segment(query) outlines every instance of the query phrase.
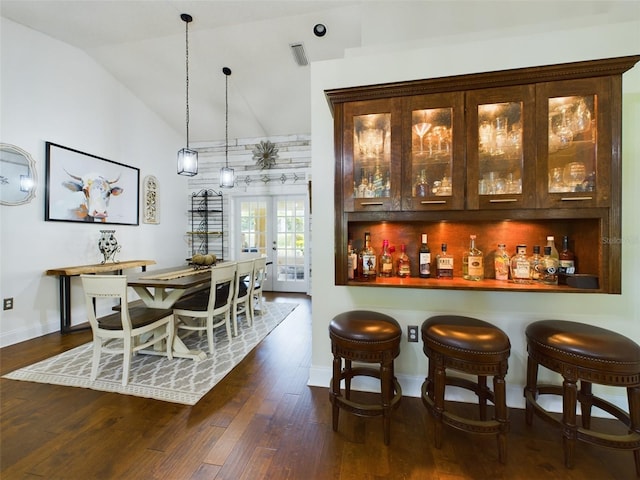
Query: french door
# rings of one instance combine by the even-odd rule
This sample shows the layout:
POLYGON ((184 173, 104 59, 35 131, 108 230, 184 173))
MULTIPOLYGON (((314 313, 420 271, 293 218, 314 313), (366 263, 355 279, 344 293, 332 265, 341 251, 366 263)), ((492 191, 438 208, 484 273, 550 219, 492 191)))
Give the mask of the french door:
POLYGON ((271 264, 268 268, 268 276, 265 290, 288 292, 307 292, 309 266, 305 234, 306 230, 306 197, 302 195, 280 195, 270 196, 266 195, 255 197, 236 197, 235 216, 237 223, 235 231, 238 232, 236 246, 236 258, 240 258, 244 252, 265 254, 271 264))

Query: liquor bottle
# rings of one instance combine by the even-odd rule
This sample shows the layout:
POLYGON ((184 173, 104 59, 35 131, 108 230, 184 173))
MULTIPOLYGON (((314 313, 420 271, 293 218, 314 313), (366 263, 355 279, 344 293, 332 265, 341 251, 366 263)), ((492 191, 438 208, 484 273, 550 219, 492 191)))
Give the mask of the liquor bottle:
POLYGON ((361 167, 360 174, 360 183, 357 190, 357 198, 365 198, 366 192, 368 188, 368 181, 367 177, 365 173, 365 169, 361 167))
POLYGON ((453 271, 454 261, 453 256, 447 253, 447 244, 443 243, 441 246, 441 252, 437 255, 436 260, 436 273, 438 278, 453 278, 453 271))
POLYGON ((555 241, 554 236, 547 236, 546 238, 547 242, 546 246, 549 246, 551 249, 551 256, 557 259, 559 259, 559 253, 555 245, 555 241))
POLYGON ((351 238, 348 241, 347 270, 348 279, 351 280, 355 279, 355 275, 357 270, 357 256, 353 247, 351 238))
POLYGON ((505 244, 501 243, 502 244, 498 244, 498 248, 495 253, 494 258, 495 276, 496 280, 509 280, 509 267, 510 259, 507 253, 505 244))
POLYGON ((384 179, 380 170, 379 164, 376 164, 375 169, 373 180, 374 197, 382 197, 383 193, 384 185, 384 179))
POLYGON ((397 268, 397 275, 400 277, 409 277, 411 273, 410 266, 410 260, 406 252, 406 246, 403 244, 401 244, 401 251, 398 257, 397 268))
POLYGON ((530 269, 530 279, 537 282, 542 280, 544 266, 543 263, 543 258, 540 254, 540 246, 537 245, 533 247, 533 253, 531 257, 529 257, 530 269))
POLYGON ((470 235, 470 245, 469 250, 464 252, 462 261, 463 273, 463 278, 467 280, 479 281, 484 279, 484 273, 483 252, 476 247, 476 235, 470 235))
POLYGON ((365 281, 373 281, 376 279, 377 267, 377 259, 375 251, 371 245, 371 240, 370 232, 365 232, 364 248, 361 250, 358 261, 358 267, 359 279, 365 281))
POLYGON ((384 277, 389 277, 393 276, 393 260, 391 255, 389 251, 389 243, 387 239, 383 240, 382 252, 380 256, 379 269, 379 276, 384 277))
POLYGON ((542 271, 542 278, 541 280, 543 284, 552 285, 558 285, 558 259, 554 258, 552 255, 551 247, 545 245, 544 250, 543 265, 544 267, 542 271))
POLYGON ((517 245, 516 254, 511 259, 511 277, 514 283, 526 284, 530 283, 530 263, 526 251, 526 245, 517 245))
POLYGON ((415 197, 427 197, 429 194, 429 188, 428 183, 426 177, 425 170, 423 169, 417 179, 417 182, 415 188, 415 197))
POLYGON ((559 254, 559 262, 558 273, 567 275, 576 274, 575 261, 575 256, 573 252, 569 248, 569 243, 568 236, 563 236, 561 252, 559 254))
POLYGON ((430 269, 431 267, 431 256, 430 249, 428 245, 428 237, 424 232, 421 236, 421 245, 419 251, 419 278, 429 278, 431 273, 430 269))

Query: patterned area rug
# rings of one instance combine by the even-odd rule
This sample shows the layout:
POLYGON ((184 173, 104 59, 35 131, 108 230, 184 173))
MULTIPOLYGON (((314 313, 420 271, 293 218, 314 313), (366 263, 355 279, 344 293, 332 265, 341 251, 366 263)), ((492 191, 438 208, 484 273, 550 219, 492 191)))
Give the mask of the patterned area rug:
MULTIPOLYGON (((296 308, 297 304, 268 302, 263 302, 263 311, 261 315, 256 312, 253 327, 248 327, 243 313, 238 316, 239 324, 238 335, 229 343, 224 326, 215 330, 214 354, 201 361, 177 358, 171 360, 161 356, 139 354, 133 357, 128 385, 123 387, 121 383, 122 373, 122 355, 102 354, 97 378, 95 382, 90 381, 92 341, 51 358, 7 374, 4 378, 84 388, 150 398, 182 404, 193 405, 229 372, 264 338, 296 308)), ((196 334, 187 337, 184 342, 190 349, 208 352, 206 335, 200 336, 196 334)))

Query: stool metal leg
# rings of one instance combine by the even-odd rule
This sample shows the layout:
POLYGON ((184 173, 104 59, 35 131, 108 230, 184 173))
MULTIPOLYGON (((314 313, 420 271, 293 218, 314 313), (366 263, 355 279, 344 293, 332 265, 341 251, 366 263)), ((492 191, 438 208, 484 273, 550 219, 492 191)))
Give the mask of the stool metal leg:
POLYGON ((572 468, 574 464, 574 456, 577 433, 576 416, 577 394, 577 385, 575 380, 565 378, 563 382, 563 413, 562 417, 563 429, 563 443, 565 462, 565 467, 572 468))

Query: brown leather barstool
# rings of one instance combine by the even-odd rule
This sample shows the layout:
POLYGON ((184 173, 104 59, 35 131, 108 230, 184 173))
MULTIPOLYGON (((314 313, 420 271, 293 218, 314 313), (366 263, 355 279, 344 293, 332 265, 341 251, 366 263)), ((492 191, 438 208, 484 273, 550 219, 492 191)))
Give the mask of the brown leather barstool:
POLYGON ((429 358, 428 376, 422 386, 422 400, 435 420, 434 438, 436 448, 441 448, 443 423, 467 432, 483 434, 497 434, 499 462, 506 463, 507 453, 507 444, 506 435, 509 429, 505 379, 510 353, 510 342, 508 336, 499 328, 481 320, 465 316, 444 315, 431 317, 424 321, 421 328, 424 354, 429 358), (447 385, 460 387, 475 392, 478 398, 480 420, 464 418, 445 409, 445 389, 447 385), (447 375, 447 369, 453 370, 477 376, 477 383, 465 378, 447 375), (487 399, 494 404, 495 415, 493 419, 487 419, 487 399), (487 376, 493 376, 493 392, 487 386, 487 376))
POLYGON ((397 321, 390 316, 376 312, 360 310, 347 312, 337 315, 331 322, 329 328, 333 357, 333 377, 331 383, 330 400, 332 404, 333 420, 333 430, 337 432, 340 407, 359 416, 383 416, 384 442, 387 446, 390 442, 390 426, 391 410, 399 401, 402 395, 401 388, 394 374, 394 359, 400 354, 401 329, 397 321), (351 401, 351 379, 359 374, 380 379, 380 404, 364 404, 351 401), (352 361, 368 363, 379 363, 381 368, 363 367, 352 367, 352 361), (341 382, 345 380, 344 397, 341 390, 341 382), (342 369, 342 359, 346 361, 342 369))
POLYGON ((565 466, 569 468, 573 467, 576 439, 596 445, 617 449, 633 450, 637 475, 640 476, 640 346, 623 335, 595 326, 575 322, 556 320, 545 320, 531 323, 526 330, 528 358, 527 371, 527 384, 525 388, 526 408, 526 423, 531 425, 534 413, 553 424, 562 428, 565 466), (617 418, 628 427, 629 434, 616 436, 590 430, 592 405, 597 407, 617 418), (630 413, 592 394, 592 383, 626 388, 630 413), (542 408, 537 401, 537 396, 546 394, 563 396, 563 410, 561 420, 542 408), (562 385, 540 385, 537 380, 539 364, 561 375, 564 380, 562 385), (577 427, 576 416, 577 400, 581 405, 582 427, 577 427), (580 390, 576 385, 580 380, 580 390))

